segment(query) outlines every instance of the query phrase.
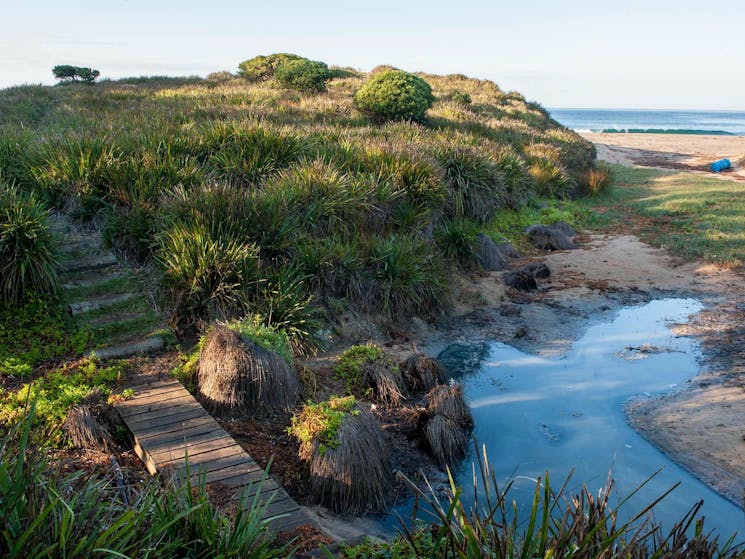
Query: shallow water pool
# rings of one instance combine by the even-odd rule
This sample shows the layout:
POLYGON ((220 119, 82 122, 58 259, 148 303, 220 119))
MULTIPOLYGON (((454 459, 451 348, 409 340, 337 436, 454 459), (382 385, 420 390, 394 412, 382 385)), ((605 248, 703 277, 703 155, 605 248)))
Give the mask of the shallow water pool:
MULTIPOLYGON (((609 322, 590 327, 565 356, 549 359, 528 355, 504 343, 490 343, 482 350, 480 364, 471 363, 471 372, 464 373, 461 379, 474 416, 476 440, 486 447, 491 467, 501 484, 516 479, 511 496, 526 508, 531 502, 536 478, 550 472, 553 486, 558 488, 570 471, 574 470, 569 487, 577 489, 584 483, 597 493, 612 472, 618 496, 626 496, 659 469, 664 468, 625 508, 627 514, 635 513, 676 483, 682 484, 655 508, 655 516, 668 530, 699 498, 705 501, 702 513, 706 518, 706 529, 716 529, 726 540, 734 531, 745 537, 745 517, 743 510, 721 497, 658 451, 626 423, 623 406, 631 397, 673 389, 698 372, 697 347, 692 339, 673 336, 668 324, 684 322, 702 308, 694 299, 662 299, 641 306, 623 309, 609 322)), ((464 351, 464 346, 445 349, 441 357, 456 367, 468 356, 478 355, 478 351, 464 351)), ((466 488, 471 488, 473 450, 457 470, 457 481, 466 488)), ((398 512, 404 513, 408 506, 403 504, 398 512)))

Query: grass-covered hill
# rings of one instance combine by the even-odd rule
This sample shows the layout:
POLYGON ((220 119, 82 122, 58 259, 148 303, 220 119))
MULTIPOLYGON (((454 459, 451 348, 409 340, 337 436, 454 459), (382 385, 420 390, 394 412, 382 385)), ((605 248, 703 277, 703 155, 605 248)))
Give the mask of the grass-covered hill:
POLYGON ((222 72, 213 79, 143 78, 62 87, 20 86, 0 91, 0 182, 3 188, 27 191, 81 220, 96 223, 112 246, 141 261, 157 263, 176 318, 185 325, 228 315, 257 315, 299 340, 307 339, 331 309, 355 308, 394 319, 430 315, 448 304, 450 277, 461 270, 477 270, 475 235, 483 231, 496 240, 501 236, 495 214, 547 197, 566 197, 584 189, 596 157, 593 146, 550 118, 545 110, 516 93, 504 93, 495 83, 458 76, 419 75, 431 86, 434 102, 422 121, 382 121, 358 110, 353 97, 371 75, 338 69, 328 72, 326 87, 292 89, 293 81, 251 81, 222 72))

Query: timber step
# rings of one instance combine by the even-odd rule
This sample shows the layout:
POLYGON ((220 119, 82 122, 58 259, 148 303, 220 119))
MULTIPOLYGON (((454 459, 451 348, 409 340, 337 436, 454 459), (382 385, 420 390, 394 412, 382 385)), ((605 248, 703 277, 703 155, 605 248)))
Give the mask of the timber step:
POLYGON ((171 472, 178 480, 187 477, 194 481, 202 479, 208 484, 218 483, 234 490, 234 498, 248 504, 259 502, 263 507, 262 519, 275 531, 288 531, 314 522, 304 508, 300 507, 234 440, 184 387, 179 381, 174 379, 141 384, 133 386, 134 397, 115 404, 116 408, 134 438, 136 452, 150 473, 171 472))

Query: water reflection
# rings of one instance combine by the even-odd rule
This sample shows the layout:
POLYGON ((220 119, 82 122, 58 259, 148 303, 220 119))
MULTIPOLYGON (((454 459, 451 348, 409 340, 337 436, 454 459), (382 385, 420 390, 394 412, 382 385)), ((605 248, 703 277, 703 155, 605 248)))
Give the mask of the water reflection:
MULTIPOLYGON (((705 500, 703 511, 708 529, 715 529, 726 538, 736 531, 745 536, 745 517, 742 510, 708 488, 649 444, 625 422, 623 403, 635 395, 664 391, 697 374, 697 347, 691 339, 675 337, 667 326, 671 322, 682 322, 701 309, 700 303, 691 299, 663 299, 641 306, 621 310, 611 322, 591 327, 566 355, 556 359, 547 359, 523 353, 511 346, 500 343, 472 346, 460 345, 447 347, 440 356, 461 378, 474 415, 476 439, 486 447, 492 469, 501 484, 515 480, 512 496, 524 509, 530 506, 535 485, 533 480, 549 471, 553 480, 561 482, 573 470, 571 488, 586 483, 596 490, 603 486, 612 471, 618 494, 625 497, 657 470, 664 468, 626 507, 627 514, 634 514, 679 481, 681 486, 662 501, 655 510, 657 519, 668 529, 699 499, 705 500), (633 359, 623 358, 624 352, 642 345, 655 349, 633 359)), ((457 471, 457 482, 471 490, 473 451, 457 471)), ((403 505, 398 512, 405 512, 408 506, 403 505)))

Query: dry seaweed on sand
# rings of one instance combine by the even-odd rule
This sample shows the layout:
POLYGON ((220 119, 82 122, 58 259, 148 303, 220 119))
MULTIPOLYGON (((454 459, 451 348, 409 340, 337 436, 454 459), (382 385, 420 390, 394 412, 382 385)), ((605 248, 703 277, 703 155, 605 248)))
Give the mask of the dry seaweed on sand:
POLYGON ((200 356, 198 370, 198 383, 200 392, 215 411, 223 413, 250 413, 286 409, 294 405, 300 394, 301 384, 296 370, 280 355, 268 349, 262 348, 252 341, 222 325, 216 325, 206 336, 200 356))

